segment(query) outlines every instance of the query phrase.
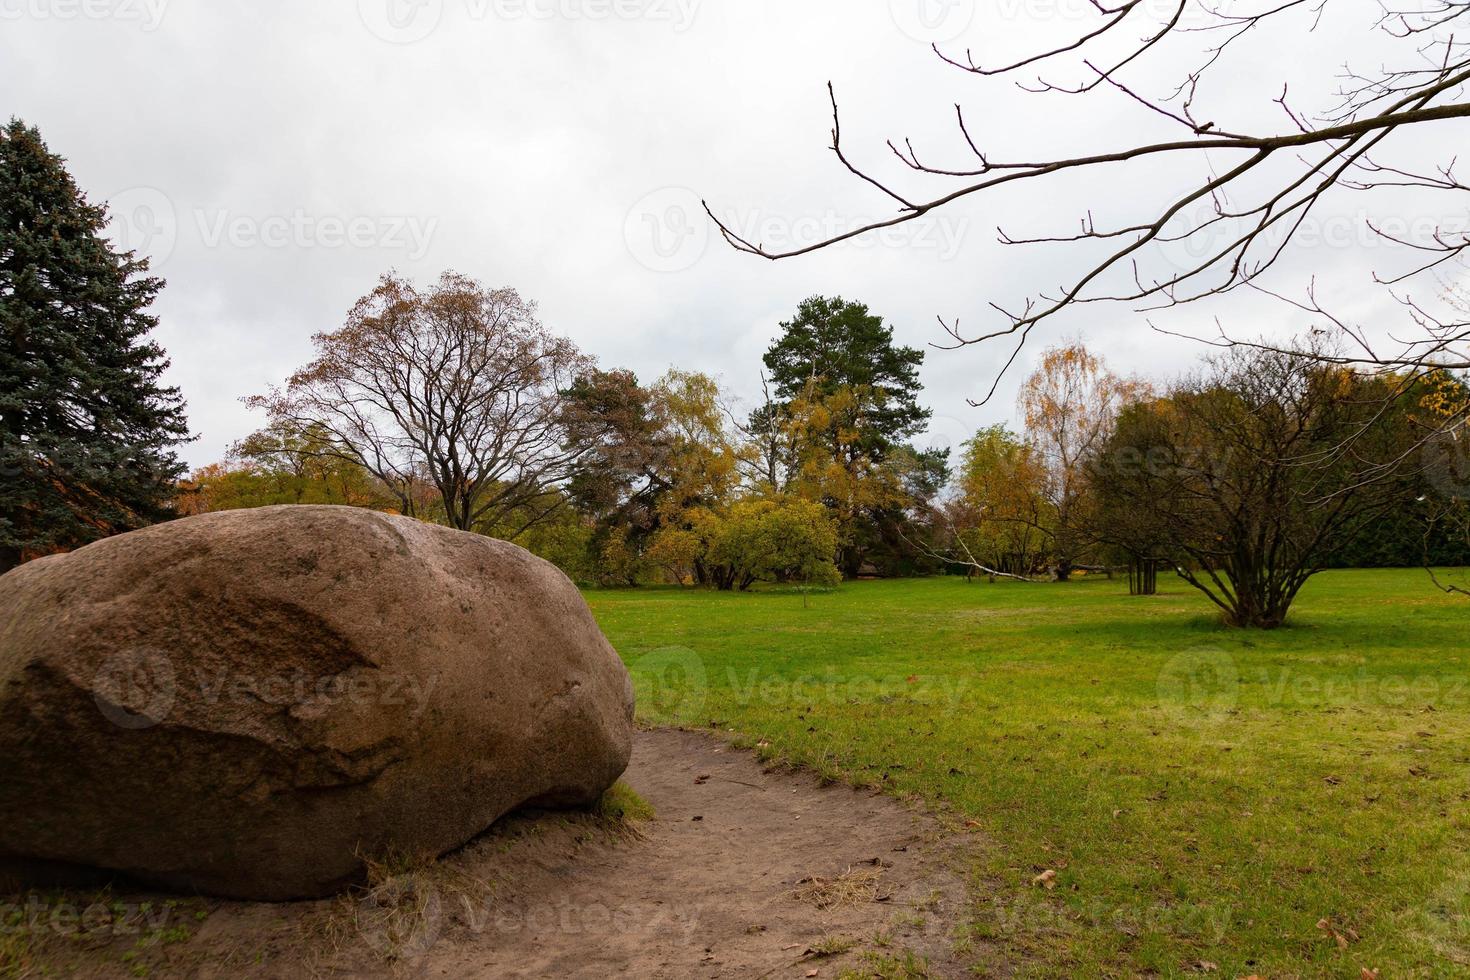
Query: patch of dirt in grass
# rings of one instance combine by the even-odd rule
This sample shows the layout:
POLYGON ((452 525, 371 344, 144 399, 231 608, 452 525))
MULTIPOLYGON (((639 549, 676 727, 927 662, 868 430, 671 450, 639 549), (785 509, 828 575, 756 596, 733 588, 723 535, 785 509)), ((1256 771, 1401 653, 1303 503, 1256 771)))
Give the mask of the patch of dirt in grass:
MULTIPOLYGON (((613 804, 592 813, 526 813, 507 818, 455 854, 427 864, 395 863, 376 866, 368 886, 336 899, 283 905, 190 899, 187 914, 141 934, 63 936, 40 911, 17 975, 128 976, 203 978, 333 976, 448 977, 764 977, 960 976, 976 954, 957 942, 967 906, 966 874, 973 837, 946 831, 934 817, 886 796, 820 780, 815 774, 763 766, 753 754, 701 732, 658 730, 637 733, 632 763, 613 804)), ((40 895, 33 910, 89 901, 84 895, 40 895)), ((158 907, 159 897, 113 892, 109 903, 158 907)))

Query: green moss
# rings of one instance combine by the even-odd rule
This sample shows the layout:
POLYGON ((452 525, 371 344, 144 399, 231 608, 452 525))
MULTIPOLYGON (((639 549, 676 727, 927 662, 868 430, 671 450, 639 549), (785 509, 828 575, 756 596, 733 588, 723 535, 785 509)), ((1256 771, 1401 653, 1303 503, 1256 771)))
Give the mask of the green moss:
POLYGON ((652 820, 655 815, 654 807, 625 783, 618 781, 602 797, 595 806, 594 812, 600 819, 619 826, 633 824, 637 822, 652 820))

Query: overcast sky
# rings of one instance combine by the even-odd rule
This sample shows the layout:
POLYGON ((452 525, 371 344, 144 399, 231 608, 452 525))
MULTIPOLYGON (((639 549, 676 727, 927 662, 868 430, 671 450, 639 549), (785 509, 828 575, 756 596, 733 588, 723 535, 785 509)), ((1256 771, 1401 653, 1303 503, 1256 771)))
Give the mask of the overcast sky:
MULTIPOLYGON (((311 358, 311 334, 339 326, 346 311, 389 268, 425 282, 450 268, 535 299, 543 320, 610 366, 630 367, 650 381, 672 365, 714 373, 747 400, 758 390, 759 357, 801 298, 817 293, 863 300, 891 323, 900 342, 922 347, 943 339, 936 316, 980 328, 998 323, 987 303, 1015 306, 1030 292, 1059 285, 1085 252, 999 247, 995 233, 1070 233, 1088 207, 1103 220, 1201 173, 1201 160, 1168 171, 1139 167, 970 202, 886 237, 775 264, 731 251, 707 226, 698 199, 775 246, 892 213, 884 196, 848 176, 829 151, 827 80, 836 84, 848 152, 918 194, 945 190, 945 181, 904 175, 882 140, 910 136, 926 160, 967 165, 952 106, 962 101, 978 141, 997 156, 1028 159, 1170 135, 1172 124, 1112 91, 1080 100, 1024 94, 1005 81, 974 78, 938 62, 928 42, 994 61, 1091 28, 1086 0, 156 0, 0 0, 0 85, 8 112, 38 126, 93 200, 111 202, 117 238, 149 255, 168 285, 158 305, 160 332, 199 439, 184 452, 193 466, 214 460, 260 422, 239 404, 311 358)), ((953 445, 978 426, 1012 418, 1015 385, 1048 342, 1081 335, 1116 368, 1164 378, 1201 355, 1199 345, 1162 336, 1126 306, 1090 306, 1050 325, 987 406, 972 409, 1006 351, 993 345, 929 353, 923 374, 936 445, 953 445)), ((1380 58, 1359 21, 1329 18, 1316 35, 1266 39, 1222 69, 1207 97, 1234 124, 1284 132, 1287 122, 1272 102, 1286 82, 1305 111, 1327 109, 1343 61, 1380 58)), ((1361 273, 1385 248, 1354 230, 1366 204, 1344 196, 1318 215, 1318 241, 1284 267, 1287 283, 1336 274, 1339 308, 1371 320, 1386 302, 1361 273)), ((1171 314, 1170 328, 1204 330, 1217 315, 1244 334, 1288 328, 1285 316, 1235 300, 1171 314)), ((1134 79, 1147 94, 1164 95, 1175 80, 1163 64, 1134 79)))

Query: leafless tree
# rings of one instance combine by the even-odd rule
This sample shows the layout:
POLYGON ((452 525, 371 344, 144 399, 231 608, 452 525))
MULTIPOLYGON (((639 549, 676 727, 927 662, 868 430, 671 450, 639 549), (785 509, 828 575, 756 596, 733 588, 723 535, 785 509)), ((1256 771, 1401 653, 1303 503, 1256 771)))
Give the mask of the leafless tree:
POLYGON ((744 420, 730 407, 726 407, 726 417, 743 442, 739 456, 740 469, 753 484, 766 487, 774 494, 786 493, 792 478, 792 461, 796 455, 798 438, 785 413, 784 406, 773 397, 768 376, 761 372, 762 401, 744 420))
MULTIPOLYGON (((1078 156, 1001 159, 984 149, 986 140, 961 105, 954 107, 955 143, 946 162, 905 138, 888 140, 895 172, 857 161, 843 142, 837 99, 829 83, 833 118, 831 148, 846 171, 890 199, 897 213, 807 246, 778 251, 742 237, 705 206, 730 245, 770 260, 798 255, 962 204, 1042 191, 1068 175, 1083 175, 1108 189, 1119 165, 1177 166, 1201 175, 1180 189, 1160 180, 1135 218, 1100 225, 1089 208, 1072 231, 1000 236, 1004 244, 1074 246, 1087 253, 1055 291, 991 305, 999 321, 971 332, 941 318, 946 347, 994 341, 1010 347, 984 398, 988 398, 1037 325, 1078 304, 1116 301, 1146 310, 1175 306, 1246 287, 1288 299, 1352 342, 1333 357, 1338 364, 1399 371, 1470 367, 1470 320, 1410 296, 1408 282, 1446 268, 1470 248, 1466 227, 1441 227, 1427 237, 1406 238, 1364 219, 1370 233, 1419 251, 1423 259, 1404 270, 1374 274, 1403 305, 1406 327, 1386 343, 1320 306, 1312 285, 1292 299, 1261 281, 1328 197, 1404 188, 1458 195, 1470 190, 1455 174, 1455 159, 1421 160, 1415 166, 1382 156, 1392 138, 1470 116, 1463 89, 1470 78, 1470 47, 1454 32, 1470 21, 1470 0, 1384 0, 1372 28, 1394 53, 1382 66, 1366 72, 1347 67, 1334 100, 1307 113, 1284 88, 1270 107, 1282 124, 1269 130, 1233 125, 1224 96, 1236 90, 1235 73, 1248 69, 1252 42, 1284 36, 1301 45, 1336 44, 1340 22, 1314 35, 1332 15, 1362 11, 1343 0, 1267 0, 1255 4, 1216 0, 1168 0, 1164 8, 1137 0, 1089 0, 1095 19, 1044 48, 993 65, 935 45, 936 57, 977 79, 1017 77, 1030 98, 1122 96, 1143 119, 1178 129, 1178 138, 1102 146, 1078 156), (1149 256, 1166 245, 1194 258, 1157 272, 1149 256), (1144 91, 1151 72, 1178 72, 1162 98, 1144 91)), ((1221 334, 1209 341, 1226 347, 1271 345, 1221 334)), ((1467 199, 1454 196, 1444 213, 1465 212, 1467 199)))
POLYGON ((317 358, 291 376, 284 388, 246 401, 268 413, 273 423, 319 434, 325 451, 365 467, 393 492, 405 514, 416 511, 416 489, 427 483, 436 488, 447 524, 460 529, 490 528, 511 536, 550 516, 565 499, 559 491, 597 441, 586 438, 586 420, 577 420, 582 438, 568 439, 570 403, 564 392, 593 365, 570 341, 551 335, 536 319, 534 306, 511 289, 488 289, 473 280, 449 271, 425 292, 391 273, 353 307, 341 329, 314 336, 317 358))

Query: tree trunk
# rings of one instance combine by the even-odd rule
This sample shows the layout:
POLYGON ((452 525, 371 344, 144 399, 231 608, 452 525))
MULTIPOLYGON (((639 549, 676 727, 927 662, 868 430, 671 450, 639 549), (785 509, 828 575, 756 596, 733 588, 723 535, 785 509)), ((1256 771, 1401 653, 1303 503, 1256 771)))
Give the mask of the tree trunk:
POLYGON ((1128 570, 1130 595, 1139 596, 1155 595, 1157 591, 1157 573, 1158 563, 1155 559, 1141 558, 1135 558, 1129 563, 1128 570))
POLYGON ((1246 558, 1238 558, 1225 569, 1233 585, 1233 598, 1227 620, 1230 625, 1247 628, 1274 629, 1283 625, 1293 597, 1282 587, 1275 568, 1262 568, 1246 558))

